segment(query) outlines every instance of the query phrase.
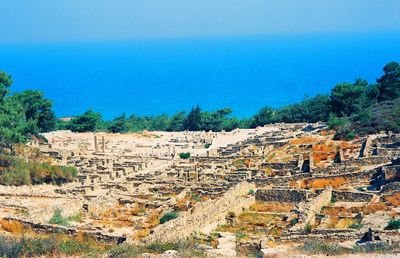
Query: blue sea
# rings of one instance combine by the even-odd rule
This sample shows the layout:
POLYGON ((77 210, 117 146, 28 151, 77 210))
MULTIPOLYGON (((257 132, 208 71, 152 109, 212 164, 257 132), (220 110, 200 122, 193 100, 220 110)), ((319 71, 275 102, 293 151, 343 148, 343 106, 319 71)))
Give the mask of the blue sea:
POLYGON ((206 110, 214 110, 230 106, 237 117, 248 117, 264 106, 278 107, 300 101, 306 96, 312 96, 318 93, 328 93, 335 84, 341 82, 352 82, 357 78, 364 78, 373 83, 382 73, 382 68, 388 61, 400 61, 400 33, 372 33, 368 34, 334 34, 221 38, 146 40, 111 42, 61 43, 0 45, 0 69, 12 74, 14 82, 13 92, 29 89, 42 90, 53 102, 58 117, 78 115, 90 108, 103 114, 107 120, 122 113, 139 115, 172 114, 178 111, 189 111, 191 107, 198 104, 206 110))

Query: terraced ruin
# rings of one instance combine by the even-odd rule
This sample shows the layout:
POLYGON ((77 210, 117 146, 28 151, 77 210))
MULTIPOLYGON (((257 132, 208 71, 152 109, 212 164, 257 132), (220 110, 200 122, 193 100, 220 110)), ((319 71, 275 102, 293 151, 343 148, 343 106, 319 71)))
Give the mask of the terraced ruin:
POLYGON ((24 186, 0 186, 0 211, 2 230, 5 234, 16 234, 16 229, 9 225, 18 223, 40 233, 63 232, 69 235, 87 234, 102 242, 145 244, 155 242, 185 241, 190 238, 207 255, 217 257, 247 255, 257 253, 268 255, 285 255, 303 252, 295 247, 307 241, 324 241, 335 242, 342 246, 383 244, 397 246, 400 240, 399 230, 389 226, 400 219, 400 136, 388 132, 348 141, 334 141, 333 134, 323 123, 311 124, 275 124, 255 129, 240 129, 230 132, 182 132, 178 133, 158 132, 135 134, 75 133, 60 131, 43 134, 48 142, 36 140, 29 142, 29 148, 38 148, 43 156, 48 157, 54 164, 75 166, 78 170, 78 181, 60 186, 48 185, 24 186), (64 223, 54 223, 55 214, 65 219, 64 223))

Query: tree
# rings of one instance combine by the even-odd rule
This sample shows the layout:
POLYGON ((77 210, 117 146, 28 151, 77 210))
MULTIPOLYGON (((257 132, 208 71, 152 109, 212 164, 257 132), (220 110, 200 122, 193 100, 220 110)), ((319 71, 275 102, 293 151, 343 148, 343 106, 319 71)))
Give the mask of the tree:
POLYGON ((122 114, 122 115, 116 118, 111 121, 107 128, 107 130, 113 133, 122 133, 127 132, 127 123, 126 119, 125 114, 122 114))
POLYGON ((54 113, 52 109, 52 102, 44 97, 43 93, 39 91, 28 90, 21 93, 15 93, 12 97, 14 103, 20 103, 24 110, 26 121, 28 122, 32 121, 37 126, 32 133, 45 132, 51 131, 55 129, 56 122, 56 118, 54 113))
POLYGON ((400 64, 397 62, 390 62, 383 68, 384 74, 382 77, 377 80, 378 84, 379 93, 378 100, 379 102, 387 100, 392 100, 400 97, 400 64))
POLYGON ((224 124, 227 120, 226 116, 232 113, 232 109, 228 108, 224 108, 213 112, 202 112, 201 115, 201 123, 200 128, 201 130, 210 131, 220 131, 225 130, 224 125, 224 124))
POLYGON ((196 105, 198 106, 192 108, 192 109, 185 119, 183 125, 183 129, 193 131, 197 131, 201 130, 202 114, 202 112, 200 106, 196 105))
POLYGON ((75 132, 85 132, 94 131, 99 128, 98 127, 102 120, 102 117, 100 113, 94 112, 92 110, 88 110, 83 114, 77 117, 73 118, 70 122, 70 129, 75 132))
POLYGON ((0 102, 2 102, 7 94, 9 93, 9 88, 12 84, 13 83, 12 80, 11 75, 8 74, 0 70, 0 102))
POLYGON ((8 149, 13 153, 13 145, 17 143, 22 143, 26 141, 28 136, 28 132, 32 127, 32 123, 26 123, 22 106, 18 103, 13 102, 8 95, 10 87, 12 83, 11 76, 4 72, 0 71, 0 150, 8 149))
POLYGON ((275 111, 270 107, 263 107, 253 118, 252 127, 263 126, 267 124, 272 123, 274 119, 274 115, 275 111))
POLYGON ((336 115, 341 116, 349 116, 360 111, 365 100, 366 87, 364 81, 358 79, 354 84, 344 83, 337 84, 331 91, 331 97, 332 110, 336 115))
POLYGON ((33 130, 34 125, 32 122, 28 124, 25 120, 24 114, 22 106, 17 103, 13 103, 10 98, 6 98, 6 99, 2 101, 2 104, 0 108, 0 150, 6 149, 10 150, 11 154, 13 151, 13 146, 18 143, 23 143, 27 140, 29 135, 28 132, 33 130))
POLYGON ((183 126, 185 119, 185 112, 179 112, 177 113, 171 117, 171 119, 169 125, 167 129, 167 131, 173 131, 171 132, 181 131, 183 130, 183 126))
POLYGON ((330 98, 325 95, 317 95, 313 97, 307 97, 302 101, 298 103, 280 108, 276 111, 274 119, 275 122, 298 123, 299 122, 308 122, 327 121, 329 117, 329 113, 331 112, 330 98))

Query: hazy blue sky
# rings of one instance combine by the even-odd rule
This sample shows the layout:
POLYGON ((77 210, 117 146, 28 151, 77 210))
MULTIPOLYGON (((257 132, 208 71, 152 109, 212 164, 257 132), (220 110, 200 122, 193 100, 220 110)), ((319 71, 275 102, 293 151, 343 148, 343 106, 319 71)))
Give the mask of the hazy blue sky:
POLYGON ((19 43, 69 41, 116 40, 156 38, 234 36, 301 33, 338 32, 400 31, 400 0, 31 0, 0 0, 0 34, 0 43, 19 43))

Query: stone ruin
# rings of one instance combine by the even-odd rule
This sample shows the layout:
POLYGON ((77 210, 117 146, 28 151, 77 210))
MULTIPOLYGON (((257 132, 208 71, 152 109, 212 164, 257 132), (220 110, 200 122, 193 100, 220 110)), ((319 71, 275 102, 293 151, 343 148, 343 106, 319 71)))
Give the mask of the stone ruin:
MULTIPOLYGON (((332 140, 332 135, 323 123, 315 124, 276 124, 260 128, 218 133, 194 132, 171 133, 161 132, 132 135, 96 133, 75 134, 68 132, 54 132, 43 135, 48 139, 48 143, 31 143, 32 147, 37 146, 43 155, 50 157, 55 164, 73 166, 79 170, 77 182, 61 186, 15 187, 13 191, 8 187, 0 187, 0 202, 4 218, 22 221, 43 229, 49 226, 48 221, 54 207, 61 207, 66 214, 83 213, 84 220, 71 224, 72 229, 103 236, 104 241, 131 242, 171 241, 191 237, 205 241, 212 235, 219 234, 219 241, 230 241, 231 253, 248 248, 268 249, 269 243, 303 242, 308 239, 321 239, 333 241, 360 240, 370 229, 386 241, 399 241, 399 234, 384 229, 387 223, 394 215, 398 219, 400 210, 400 135, 383 133, 360 138, 349 142, 332 140), (159 224, 159 219, 168 212, 179 212, 179 217, 164 224, 159 224), (181 159, 178 153, 191 152, 190 159, 181 159), (14 192, 13 202, 9 202, 9 192, 14 192)), ((206 243, 205 247, 212 256, 228 251, 222 246, 213 248, 206 243)))

